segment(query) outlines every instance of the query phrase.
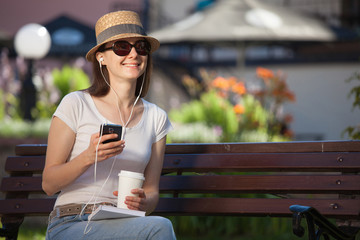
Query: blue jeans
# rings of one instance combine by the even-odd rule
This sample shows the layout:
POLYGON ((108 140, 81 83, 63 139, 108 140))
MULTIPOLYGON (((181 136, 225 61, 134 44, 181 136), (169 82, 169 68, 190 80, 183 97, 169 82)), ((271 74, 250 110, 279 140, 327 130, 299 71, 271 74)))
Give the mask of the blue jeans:
POLYGON ((171 221, 165 218, 156 216, 136 217, 128 218, 112 219, 92 221, 88 224, 88 214, 81 215, 83 216, 76 215, 57 218, 59 217, 54 217, 49 223, 46 236, 46 240, 58 240, 69 239, 73 240, 82 239, 89 239, 100 240, 98 239, 109 240, 121 239, 128 240, 144 239, 161 240, 169 240, 176 239, 173 229, 171 221))

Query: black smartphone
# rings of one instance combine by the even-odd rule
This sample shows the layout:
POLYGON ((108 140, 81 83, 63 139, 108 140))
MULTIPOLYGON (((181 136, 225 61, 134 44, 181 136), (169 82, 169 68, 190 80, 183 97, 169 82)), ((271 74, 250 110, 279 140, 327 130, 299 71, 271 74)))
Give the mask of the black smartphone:
POLYGON ((111 139, 104 141, 103 142, 103 143, 107 143, 121 140, 122 128, 122 126, 121 125, 111 124, 102 124, 100 127, 100 134, 101 132, 101 128, 103 132, 103 135, 116 133, 118 136, 117 138, 111 139))

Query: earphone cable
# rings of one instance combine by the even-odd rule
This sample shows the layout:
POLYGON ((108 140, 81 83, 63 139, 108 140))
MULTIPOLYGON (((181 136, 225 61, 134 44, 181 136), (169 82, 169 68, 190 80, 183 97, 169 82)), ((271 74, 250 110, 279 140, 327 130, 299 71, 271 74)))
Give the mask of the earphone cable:
POLYGON ((139 93, 133 105, 131 110, 130 115, 126 123, 124 124, 120 107, 119 102, 119 97, 117 93, 109 83, 106 79, 106 78, 102 70, 102 65, 100 60, 99 62, 99 66, 101 74, 106 84, 108 85, 115 95, 117 104, 117 106, 121 122, 123 126, 123 129, 121 139, 123 139, 125 132, 125 130, 132 117, 134 109, 139 99, 140 98, 144 83, 145 80, 146 70, 144 71, 143 76, 142 82, 139 93))

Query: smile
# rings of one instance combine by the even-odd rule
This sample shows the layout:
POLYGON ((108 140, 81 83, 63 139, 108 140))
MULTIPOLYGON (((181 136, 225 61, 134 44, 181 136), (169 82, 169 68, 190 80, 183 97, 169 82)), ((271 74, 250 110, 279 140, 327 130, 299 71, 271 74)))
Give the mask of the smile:
POLYGON ((123 64, 123 65, 132 67, 136 67, 140 65, 141 64, 131 63, 125 64, 127 63, 123 64))

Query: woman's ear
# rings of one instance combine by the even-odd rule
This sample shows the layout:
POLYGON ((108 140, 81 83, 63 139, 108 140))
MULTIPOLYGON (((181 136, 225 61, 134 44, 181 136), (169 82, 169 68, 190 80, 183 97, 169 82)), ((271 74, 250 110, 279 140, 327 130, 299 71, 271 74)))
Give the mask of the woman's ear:
POLYGON ((104 65, 104 59, 101 53, 97 52, 99 53, 96 53, 96 58, 99 63, 99 64, 104 65))

